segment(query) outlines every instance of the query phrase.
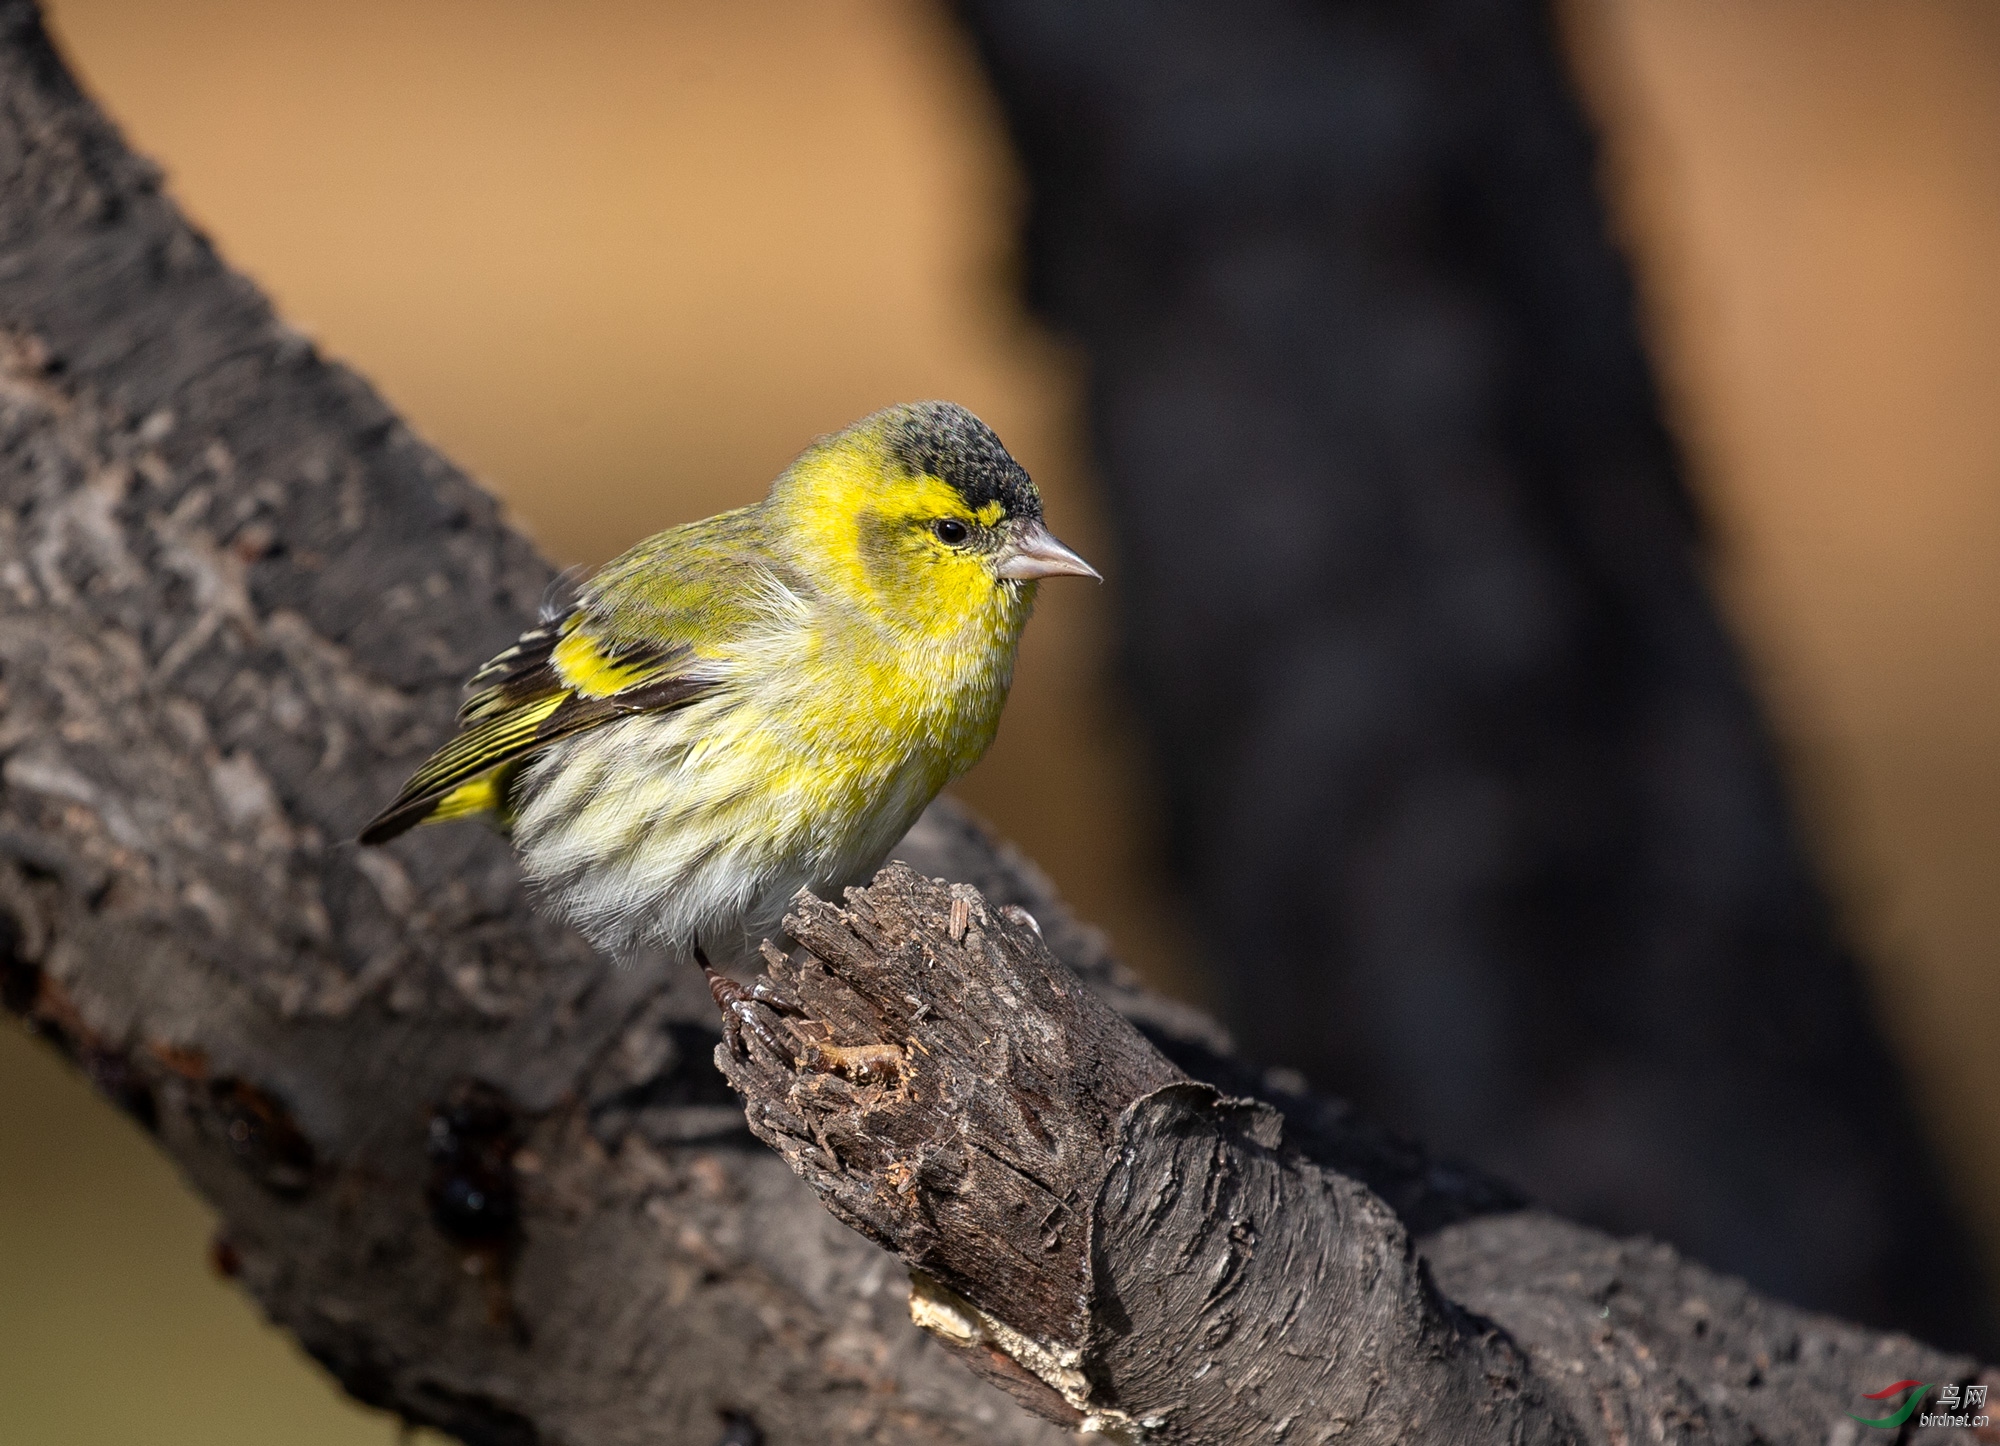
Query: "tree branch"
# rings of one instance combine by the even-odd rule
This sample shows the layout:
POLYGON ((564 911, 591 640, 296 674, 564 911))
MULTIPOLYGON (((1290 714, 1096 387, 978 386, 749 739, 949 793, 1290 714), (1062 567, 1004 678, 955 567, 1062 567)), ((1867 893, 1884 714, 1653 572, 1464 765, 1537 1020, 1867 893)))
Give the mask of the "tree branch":
MULTIPOLYGON (((656 961, 614 970, 528 908, 505 846, 469 828, 367 853, 342 843, 451 723, 461 677, 518 631, 551 574, 482 492, 413 435, 357 377, 322 358, 214 255, 67 76, 25 0, 0 0, 0 954, 0 998, 144 1124, 222 1218, 215 1259, 358 1396, 479 1443, 711 1442, 749 1417, 775 1440, 1048 1443, 1058 1438, 913 1328, 893 1262, 830 1217, 777 1156, 755 1146, 712 1063, 717 1011, 697 978, 656 961)), ((942 1234, 924 1256, 994 1321, 1039 1288, 1038 1340, 1106 1320, 1104 1291, 1115 1290, 1134 1329, 1122 1342, 1085 1330, 1080 1349, 1120 1399, 1168 1401, 1178 1431, 1206 1410, 1180 1354, 1153 1380, 1144 1353, 1176 1328, 1187 1297, 1149 1291, 1105 1183, 1124 1170, 1139 1200, 1173 1152, 1209 1140, 1273 1199, 1311 1186, 1347 1213, 1300 1236, 1331 1261, 1375 1248, 1383 1281, 1319 1309, 1279 1348, 1308 1358, 1273 1377, 1273 1401, 1307 1381, 1439 1381, 1439 1420, 1467 1406, 1463 1361, 1516 1359, 1444 1298, 1499 1319, 1590 1440, 1695 1419, 1778 1439, 1856 1384, 1964 1376, 1971 1364, 1765 1306, 1661 1252, 1609 1242, 1520 1210, 1504 1187, 1438 1164, 1328 1102, 1273 1094, 1297 1157, 1272 1148, 1269 1116, 1182 1085, 1078 990, 1072 1018, 1096 1022, 1066 1058, 1105 1062, 1077 1104, 1060 1187, 1105 1227, 1066 1288, 1024 1254, 1005 1300, 942 1234), (1384 1322, 1381 1333, 1318 1366, 1351 1307, 1384 1322), (1398 1230, 1412 1233, 1445 1295, 1429 1295, 1398 1230)), ((1183 1071, 1242 1096, 1260 1085, 1205 1020, 1140 992, 1030 867, 943 805, 904 842, 903 858, 1036 916, 1050 950, 1183 1071)), ((1542 1422, 1526 1375, 1512 1422, 1542 1422)), ((1275 1287, 1253 1258, 1240 1297, 1275 1287)), ((921 934, 955 943, 949 906, 921 934)), ((1068 973, 1034 954, 1041 978, 1071 990, 1068 973)))
MULTIPOLYGON (((911 1328, 894 1264, 834 1222, 749 1135, 710 1058, 718 1020, 699 978, 657 962, 616 970, 530 910, 505 846, 475 829, 446 830, 384 852, 343 843, 450 725, 461 678, 519 631, 552 574, 485 495, 406 428, 357 377, 323 359, 192 231, 63 70, 28 3, 0 8, 0 728, 0 995, 144 1123, 223 1218, 216 1259, 357 1396, 481 1443, 714 1441, 725 1411, 748 1413, 774 1439, 1021 1442, 1054 1439, 911 1328)), ((931 868, 1009 869, 947 810, 911 841, 931 868)))
POLYGON ((716 982, 733 1026, 717 1060, 746 1101, 752 1129, 814 1187, 835 1214, 913 1266, 913 1315, 1033 1408, 1059 1422, 1173 1442, 1311 1440, 1342 1433, 1357 1441, 1579 1440, 1557 1410, 1523 1394, 1523 1365, 1503 1338, 1470 1330, 1426 1282, 1402 1223, 1365 1187, 1282 1148, 1279 1112, 1187 1078, 1049 952, 1029 914, 991 910, 975 891, 892 865, 842 910, 806 899, 786 923, 803 948, 797 961, 769 951, 770 974, 750 993, 716 982))
POLYGON ((748 990, 715 981, 730 1024, 717 1061, 744 1098, 750 1124, 841 1218, 913 1267, 912 1314, 1049 1420, 1182 1446, 1260 1441, 1611 1442, 1669 1438, 1822 1443, 1862 1394, 1900 1378, 1970 1383, 1977 1363, 1768 1303, 1651 1243, 1622 1243, 1524 1209, 1469 1211, 1416 1246, 1382 1197, 1316 1157, 1311 1101, 1281 1100, 1306 1127, 1294 1130, 1281 1109, 1190 1079, 1054 957, 1027 913, 991 906, 974 890, 892 864, 842 908, 805 898, 786 922, 800 949, 790 957, 767 948, 768 973, 748 990))
POLYGON ((1843 1314, 1997 1351, 1991 1295, 1854 958, 1844 949, 1791 821, 1776 751, 1707 587, 1703 537, 1642 344, 1630 278, 1599 192, 1600 165, 1548 0, 1253 0, 1231 5, 955 0, 980 50, 1027 180, 1021 267, 1025 298, 1090 357, 1083 408, 1118 550, 1125 683, 1150 743, 1168 853, 1233 1029, 1256 1057, 1285 1064, 1444 1150, 1472 1154, 1553 1205, 1616 1233, 1649 1233, 1843 1314))

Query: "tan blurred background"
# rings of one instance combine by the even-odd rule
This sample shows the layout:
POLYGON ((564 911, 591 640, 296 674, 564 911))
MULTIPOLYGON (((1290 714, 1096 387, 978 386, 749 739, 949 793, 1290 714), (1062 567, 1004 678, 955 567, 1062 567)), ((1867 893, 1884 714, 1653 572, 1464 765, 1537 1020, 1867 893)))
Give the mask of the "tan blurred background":
MULTIPOLYGON (((1043 484, 1057 529, 1096 559, 1106 548, 1076 430, 1081 364, 1018 312, 1008 262, 1020 190, 973 61, 939 12, 915 0, 429 1, 51 0, 53 25, 74 66, 231 260, 262 283, 290 319, 366 374, 428 436, 500 493, 553 558, 597 561, 649 530, 754 498, 803 442, 887 401, 949 395, 985 415, 1043 484)), ((1659 353, 1720 540, 1719 579, 1784 729, 1814 829, 1959 1189, 2000 1258, 2000 756, 2000 380, 2000 9, 1986 0, 1573 0, 1566 13, 1592 99, 1611 130, 1607 171, 1640 262, 1659 353)), ((0 1025, 0 1409, 6 1437, 41 1446, 389 1442, 394 1424, 348 1403, 203 1264, 209 1218, 137 1134, 17 1029, 0 1025)), ((959 791, 1023 844, 1156 981, 1193 994, 1190 951, 1152 864, 1143 771, 1109 675, 1106 596, 1081 586, 1046 588, 999 744, 959 791)))

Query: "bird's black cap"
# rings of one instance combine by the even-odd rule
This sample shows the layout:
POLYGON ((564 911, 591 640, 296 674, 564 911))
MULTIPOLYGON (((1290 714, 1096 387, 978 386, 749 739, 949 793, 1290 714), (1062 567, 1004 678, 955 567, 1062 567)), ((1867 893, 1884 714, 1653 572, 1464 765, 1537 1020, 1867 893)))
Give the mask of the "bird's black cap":
POLYGON ((914 474, 935 476, 956 490, 974 510, 997 500, 1008 516, 1039 521, 1043 513, 1041 498, 1032 480, 988 426, 961 405, 932 400, 896 408, 886 438, 890 455, 914 474))

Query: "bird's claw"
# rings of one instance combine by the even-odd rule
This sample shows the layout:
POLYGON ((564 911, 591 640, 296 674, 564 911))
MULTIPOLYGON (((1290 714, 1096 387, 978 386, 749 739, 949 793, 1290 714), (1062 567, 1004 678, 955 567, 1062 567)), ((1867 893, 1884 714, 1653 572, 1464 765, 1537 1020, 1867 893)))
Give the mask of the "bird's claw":
POLYGON ((723 1036, 732 1053, 740 1057, 748 1057, 742 1034, 747 1027, 777 1059, 790 1059, 792 1052, 773 1034, 760 1015, 756 998, 738 983, 703 963, 703 967, 711 995, 722 1014, 723 1036))

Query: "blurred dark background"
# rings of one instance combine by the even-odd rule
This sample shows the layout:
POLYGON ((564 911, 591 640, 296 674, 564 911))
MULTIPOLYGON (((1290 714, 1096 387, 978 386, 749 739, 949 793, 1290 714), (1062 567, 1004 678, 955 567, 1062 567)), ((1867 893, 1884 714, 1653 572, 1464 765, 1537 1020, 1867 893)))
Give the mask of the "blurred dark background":
MULTIPOLYGON (((594 562, 651 529, 753 498, 804 440, 893 399, 947 394, 985 414, 1043 483, 1057 528, 1111 575, 1103 593, 1049 589, 997 747, 958 790, 1027 848, 1151 979, 1227 1015, 1248 1047, 1605 1225, 1657 1232, 1777 1293, 1964 1344, 1992 1326, 1968 1225, 2000 1255, 1999 983, 2000 863, 2000 590, 2000 19, 1982 2, 1579 0, 1555 20, 1524 3, 1217 7, 965 5, 970 34, 920 3, 268 5, 81 0, 50 7, 73 63, 194 215, 285 310, 503 495, 554 557, 594 562)), ((205 1218, 139 1140, 11 1031, 0 1054, 0 1403, 36 1441, 385 1441, 388 1423, 341 1403, 201 1265, 205 1218)))

